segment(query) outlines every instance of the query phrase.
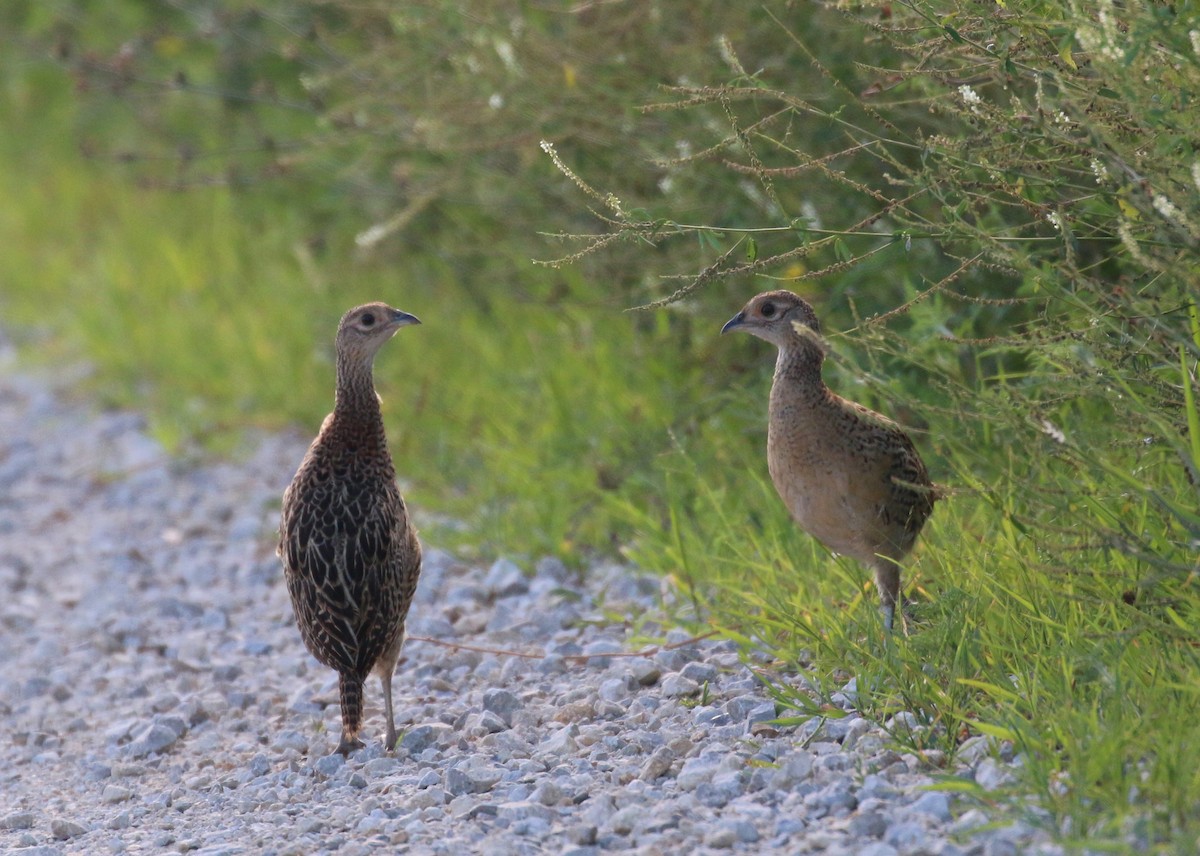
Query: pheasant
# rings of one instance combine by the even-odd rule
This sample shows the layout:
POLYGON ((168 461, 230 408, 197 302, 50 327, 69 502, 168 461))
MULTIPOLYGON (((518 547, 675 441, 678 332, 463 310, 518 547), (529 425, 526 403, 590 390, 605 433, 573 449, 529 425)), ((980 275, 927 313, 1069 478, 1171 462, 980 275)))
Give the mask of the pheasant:
POLYGON ((372 373, 375 352, 402 327, 420 323, 416 317, 378 302, 353 308, 342 317, 336 336, 336 392, 333 412, 327 416, 283 497, 279 552, 301 637, 314 658, 338 672, 342 731, 338 751, 344 755, 365 745, 358 737, 363 716, 363 684, 372 671, 381 678, 387 726, 385 748, 390 752, 396 744, 391 682, 404 638, 405 621, 417 584, 421 563, 421 547, 397 484, 372 373))
POLYGON ((778 354, 769 402, 767 455, 769 472, 776 490, 800 527, 835 553, 848 555, 872 569, 880 596, 885 626, 891 632, 900 595, 900 560, 909 553, 938 496, 924 464, 909 437, 896 423, 829 390, 820 376, 825 353, 817 318, 809 303, 785 289, 757 294, 722 329, 722 333, 740 329, 777 346, 778 354))

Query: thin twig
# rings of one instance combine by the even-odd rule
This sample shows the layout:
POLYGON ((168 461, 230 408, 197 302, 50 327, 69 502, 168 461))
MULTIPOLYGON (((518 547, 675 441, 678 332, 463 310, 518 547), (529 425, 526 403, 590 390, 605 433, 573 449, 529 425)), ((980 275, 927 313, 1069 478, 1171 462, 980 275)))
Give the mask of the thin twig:
POLYGON ((862 327, 874 326, 908 311, 911 307, 920 302, 932 294, 944 288, 956 279, 983 256, 982 252, 966 260, 955 270, 948 275, 903 304, 889 311, 866 320, 858 326, 862 327))
POLYGON ((625 311, 631 312, 638 311, 648 311, 666 306, 678 301, 691 292, 699 288, 718 275, 722 266, 733 254, 744 241, 740 238, 733 246, 707 267, 688 284, 678 289, 666 297, 645 304, 632 307, 625 311))

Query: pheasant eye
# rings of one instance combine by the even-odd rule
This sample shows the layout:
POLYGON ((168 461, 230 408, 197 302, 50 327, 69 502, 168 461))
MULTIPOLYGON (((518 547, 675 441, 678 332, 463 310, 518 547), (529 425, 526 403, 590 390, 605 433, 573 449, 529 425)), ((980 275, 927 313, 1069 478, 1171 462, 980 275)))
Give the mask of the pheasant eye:
POLYGON ((364 327, 368 327, 373 326, 376 320, 374 314, 370 313, 367 313, 362 316, 361 321, 364 327))
POLYGON ((772 303, 765 303, 760 310, 762 316, 766 318, 772 318, 776 313, 776 306, 772 303))

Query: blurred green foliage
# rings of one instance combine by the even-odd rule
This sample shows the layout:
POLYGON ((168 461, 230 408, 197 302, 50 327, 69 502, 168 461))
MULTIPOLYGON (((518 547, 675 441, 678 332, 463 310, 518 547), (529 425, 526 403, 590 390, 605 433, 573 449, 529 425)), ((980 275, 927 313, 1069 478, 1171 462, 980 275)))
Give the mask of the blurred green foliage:
POLYGON ((854 4, 586 3, 568 7, 497 0, 474 4, 267 0, 97 3, 8 3, 3 98, 13 124, 0 143, 5 320, 62 334, 40 345, 58 357, 76 347, 100 366, 99 384, 111 401, 151 408, 164 440, 218 439, 247 424, 316 424, 329 403, 331 324, 350 303, 382 297, 424 318, 381 355, 378 373, 398 459, 434 537, 489 552, 620 553, 676 582, 679 614, 717 626, 778 657, 780 699, 813 715, 848 675, 858 675, 863 709, 882 720, 898 708, 919 712, 922 729, 894 737, 915 751, 953 751, 966 733, 987 733, 1023 754, 1025 780, 990 795, 952 778, 944 786, 1023 811, 1067 842, 1182 853, 1194 851, 1200 813, 1200 648, 1195 635, 1200 524, 1200 420, 1195 407, 1200 340, 1196 247, 1200 234, 1200 18, 1194 5, 1038 2, 854 4), (814 301, 831 338, 830 385, 909 424, 946 492, 906 577, 918 628, 912 639, 882 644, 864 573, 796 532, 764 475, 763 424, 771 357, 758 342, 717 340, 719 327, 754 291, 785 285, 814 301), (789 669, 806 664, 818 691, 792 689, 789 669))

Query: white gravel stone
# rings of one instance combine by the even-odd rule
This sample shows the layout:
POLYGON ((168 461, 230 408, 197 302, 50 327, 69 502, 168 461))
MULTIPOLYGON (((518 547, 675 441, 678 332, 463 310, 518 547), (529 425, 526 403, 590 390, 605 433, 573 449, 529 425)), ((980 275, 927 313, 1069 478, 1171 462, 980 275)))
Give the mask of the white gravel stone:
POLYGON ((962 834, 970 832, 989 823, 990 819, 984 812, 975 808, 966 811, 950 826, 949 831, 953 834, 962 834))
POLYGON ((467 767, 458 767, 452 768, 446 772, 446 791, 456 796, 467 794, 481 794, 488 793, 503 777, 503 771, 499 768, 485 764, 480 764, 467 767))
POLYGON ((522 708, 522 702, 509 690, 498 688, 490 688, 483 693, 483 709, 499 716, 507 725, 511 726, 514 714, 522 708))
POLYGON ((862 846, 854 852, 859 856, 899 856, 900 852, 892 845, 880 842, 871 842, 862 846))
POLYGON ((338 754, 331 754, 320 758, 314 763, 313 768, 320 776, 327 777, 332 777, 338 774, 344 767, 346 763, 346 759, 342 756, 338 754))
POLYGON ((658 682, 662 673, 658 664, 651 659, 638 657, 631 660, 629 664, 630 671, 636 681, 642 686, 652 686, 658 682))
POLYGON ((664 676, 661 681, 661 693, 666 698, 675 698, 696 696, 700 690, 700 686, 697 682, 678 673, 673 672, 664 676))
POLYGON ((78 837, 84 835, 88 832, 87 828, 81 824, 73 820, 58 818, 53 818, 50 823, 50 829, 52 837, 57 840, 66 840, 78 837))
POLYGON ((137 758, 145 757, 151 754, 161 752, 172 746, 179 738, 179 734, 173 729, 158 723, 150 723, 135 733, 132 742, 126 746, 126 752, 130 757, 137 758))
POLYGON ((974 773, 976 782, 983 790, 991 792, 1004 787, 1014 781, 1014 775, 995 758, 985 757, 976 767, 974 773))
POLYGON ((11 830, 20 830, 33 828, 35 817, 32 812, 24 811, 26 812, 15 812, 0 819, 0 829, 11 830))
POLYGON ((437 787, 430 787, 415 792, 406 801, 406 807, 418 809, 444 805, 450 800, 446 791, 437 787))
POLYGON ((857 839, 872 838, 882 838, 888 828, 888 823, 885 817, 878 811, 866 810, 860 806, 860 810, 849 820, 848 829, 857 839))
POLYGON ((857 704, 858 697, 857 677, 850 679, 839 691, 831 694, 831 701, 846 710, 853 710, 857 704))
POLYGON ((843 748, 847 750, 855 747, 863 737, 867 735, 872 729, 872 724, 866 720, 860 717, 854 717, 847 722, 845 731, 842 741, 843 748))
POLYGON ((115 804, 129 800, 133 797, 133 790, 115 785, 106 785, 103 789, 101 796, 101 802, 105 804, 115 804))
POLYGON ((719 769, 720 762, 718 758, 708 755, 686 760, 676 778, 679 787, 683 790, 688 791, 695 790, 700 784, 711 781, 719 769))
POLYGON ((526 593, 529 589, 529 585, 519 566, 507 558, 500 558, 494 562, 488 571, 484 579, 484 588, 495 598, 507 598, 526 593))
POLYGON ((927 815, 932 817, 936 820, 945 823, 951 821, 952 817, 949 798, 945 793, 930 792, 921 796, 909 806, 909 810, 914 813, 927 815))
POLYGON ((639 773, 639 778, 644 781, 651 782, 664 776, 668 773, 676 757, 675 751, 668 746, 661 746, 655 750, 651 756, 646 760, 639 773))
POLYGON ((995 750, 995 740, 985 735, 977 735, 967 739, 958 747, 957 758, 965 764, 976 764, 995 750))
POLYGON ((579 727, 573 723, 552 732, 545 737, 538 746, 539 753, 545 756, 568 756, 578 754, 579 746, 575 738, 579 736, 579 727))
POLYGON ((717 668, 707 662, 694 661, 684 665, 680 671, 680 675, 687 679, 695 682, 698 684, 705 684, 716 680, 718 673, 717 668))
POLYGON ((728 826, 722 825, 708 832, 704 838, 704 844, 709 847, 716 849, 725 849, 732 848, 738 840, 736 830, 728 826))

